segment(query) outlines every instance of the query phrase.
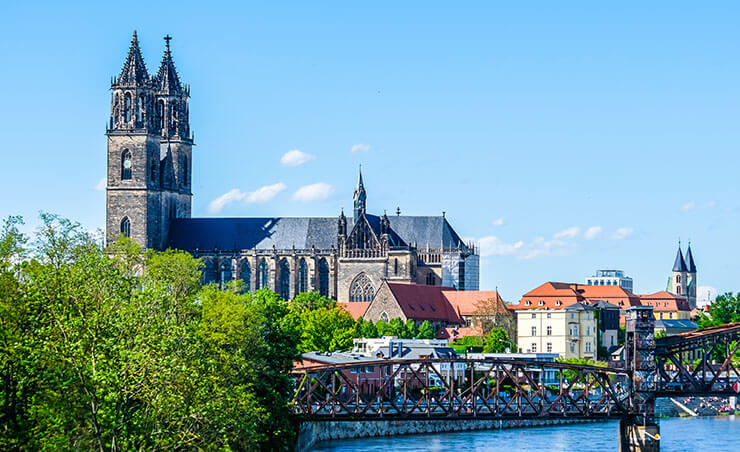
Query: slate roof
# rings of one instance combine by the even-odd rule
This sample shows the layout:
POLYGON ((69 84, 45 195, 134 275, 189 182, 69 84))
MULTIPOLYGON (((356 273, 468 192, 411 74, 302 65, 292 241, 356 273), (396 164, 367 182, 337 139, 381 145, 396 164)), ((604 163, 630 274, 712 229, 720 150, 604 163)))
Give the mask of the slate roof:
POLYGON ((697 270, 693 257, 690 244, 689 245, 687 251, 686 257, 686 261, 689 273, 695 273, 698 271, 697 270))
MULTIPOLYGON (((168 239, 168 247, 190 251, 199 250, 213 250, 252 249, 265 250, 274 248, 279 249, 309 249, 315 246, 318 249, 328 249, 337 245, 338 217, 281 217, 251 218, 204 218, 174 219, 170 228, 168 239)), ((416 243, 419 248, 428 245, 433 248, 455 248, 465 245, 443 216, 394 216, 389 218, 391 226, 390 238, 391 246, 406 246, 416 243)), ((380 217, 373 215, 365 215, 374 231, 379 235, 380 227, 380 217)), ((352 230, 353 224, 352 218, 347 218, 348 230, 352 230)))
POLYGON ((676 257, 674 262, 673 271, 678 272, 687 272, 688 270, 685 262, 683 256, 682 252, 679 245, 676 257))

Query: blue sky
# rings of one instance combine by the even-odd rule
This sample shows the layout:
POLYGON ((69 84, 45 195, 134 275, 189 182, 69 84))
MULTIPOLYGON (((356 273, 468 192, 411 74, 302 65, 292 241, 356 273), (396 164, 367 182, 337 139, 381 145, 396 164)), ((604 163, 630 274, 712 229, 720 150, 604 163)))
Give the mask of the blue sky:
POLYGON ((104 225, 104 192, 96 189, 105 172, 105 126, 109 113, 110 77, 119 72, 135 28, 150 71, 157 70, 167 32, 173 36, 172 51, 182 79, 192 87, 191 119, 197 145, 194 152, 194 216, 326 216, 350 208, 358 164, 363 165, 370 212, 402 210, 402 214, 440 214, 443 210, 461 235, 479 241, 482 250, 481 289, 499 288, 508 301, 545 281, 581 281, 598 268, 621 268, 634 278, 636 292, 664 290, 679 238, 692 240, 701 284, 721 291, 740 290, 738 273, 740 202, 739 163, 740 55, 739 4, 728 2, 622 2, 611 7, 603 2, 402 2, 355 2, 233 2, 181 2, 165 6, 164 2, 4 3, 0 7, 0 53, 4 61, 0 76, 0 194, 0 215, 21 214, 33 227, 39 210, 58 212, 94 229, 104 225))

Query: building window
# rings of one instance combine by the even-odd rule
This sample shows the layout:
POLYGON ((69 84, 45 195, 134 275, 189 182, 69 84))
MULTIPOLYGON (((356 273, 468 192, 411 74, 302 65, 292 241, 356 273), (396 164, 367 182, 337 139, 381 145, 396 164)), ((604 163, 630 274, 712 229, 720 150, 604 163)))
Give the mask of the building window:
POLYGON ((394 259, 394 275, 397 276, 398 274, 398 259, 394 259))
POLYGON ((552 326, 547 326, 546 329, 546 333, 548 336, 552 335, 552 326))
POLYGON ((549 311, 546 315, 546 316, 548 319, 551 318, 551 314, 549 311))
POLYGON ((220 270, 220 285, 221 289, 225 289, 229 281, 232 280, 232 266, 231 259, 227 259, 222 262, 220 270))
POLYGON ((532 318, 536 318, 536 313, 532 313, 531 316, 532 318))
POLYGON ((532 343, 531 346, 531 351, 532 353, 536 353, 537 352, 537 348, 536 343, 532 343))
POLYGON ((150 180, 153 182, 157 181, 156 180, 156 162, 154 158, 151 160, 150 171, 150 180))
POLYGON ((459 279, 458 290, 465 290, 465 261, 460 259, 459 264, 459 275, 458 273, 459 279))
POLYGON ((251 288, 251 269, 248 260, 245 259, 242 263, 241 268, 241 279, 244 285, 244 292, 246 293, 250 292, 251 288))
POLYGON ((556 300, 556 303, 555 301, 556 306, 561 306, 562 304, 561 300, 556 300))
POLYGON ((590 327, 588 325, 587 327, 586 336, 590 336, 591 335, 590 331, 590 327))
POLYGON ((216 262, 212 259, 205 259, 204 262, 204 268, 202 276, 204 286, 205 285, 215 283, 217 279, 218 275, 218 270, 216 262))
POLYGON ((532 336, 536 336, 537 334, 537 330, 535 326, 531 327, 531 334, 532 336))
POLYGON ((676 293, 680 295, 681 293, 681 286, 677 286, 676 291, 676 293))
POLYGON ((681 277, 680 275, 676 275, 676 283, 680 284, 681 282, 681 277))
POLYGON ((298 275, 298 288, 297 293, 303 293, 308 291, 308 270, 306 262, 304 258, 301 258, 299 262, 298 275))
POLYGON ((574 353, 575 351, 575 345, 572 341, 570 344, 570 349, 571 353, 574 353))
POLYGON ((124 149, 121 156, 121 180, 132 180, 132 154, 128 149, 124 149))
POLYGON ((386 312, 382 312, 380 319, 384 321, 384 322, 388 322, 389 320, 388 314, 386 312))
POLYGON ((131 118, 132 98, 131 93, 126 92, 124 96, 124 120, 126 123, 130 122, 131 118))
POLYGON ((586 352, 591 352, 591 342, 586 342, 586 352))
POLYGON ((526 300, 525 303, 526 306, 530 306, 531 305, 531 301, 530 300, 526 300))
POLYGON ((258 265, 257 282, 257 289, 262 289, 268 287, 268 267, 265 259, 262 259, 258 265))
POLYGON ((436 282, 436 279, 434 273, 428 273, 426 276, 426 284, 430 286, 434 286, 436 282))
POLYGON ((164 123, 163 119, 164 115, 164 100, 159 100, 156 104, 156 127, 157 131, 161 134, 164 127, 164 123))
POLYGON ((545 304, 543 300, 539 300, 538 305, 540 306, 544 306, 544 304, 545 304))
POLYGON ((319 294, 325 297, 329 297, 329 266, 325 258, 322 258, 319 262, 319 294))
POLYGON ((368 276, 364 273, 360 273, 351 283, 349 301, 352 302, 368 302, 372 301, 375 293, 375 290, 368 276))
POLYGON ((287 259, 282 259, 279 263, 279 293, 281 297, 285 300, 290 300, 290 266, 287 259))
POLYGON ((550 342, 549 341, 546 345, 546 351, 549 353, 553 352, 552 351, 552 343, 550 342))
POLYGON ((124 217, 121 222, 120 227, 120 231, 123 236, 129 238, 131 233, 130 228, 130 221, 128 217, 124 217))

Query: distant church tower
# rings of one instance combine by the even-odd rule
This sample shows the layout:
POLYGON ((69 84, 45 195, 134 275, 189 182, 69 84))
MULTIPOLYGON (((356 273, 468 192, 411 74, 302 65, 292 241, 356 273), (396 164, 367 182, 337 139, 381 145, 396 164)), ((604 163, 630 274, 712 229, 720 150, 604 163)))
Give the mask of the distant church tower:
POLYGON ((690 245, 688 247, 685 260, 681 250, 680 243, 677 252, 672 271, 672 275, 669 281, 668 288, 669 292, 686 297, 692 309, 696 307, 696 295, 697 271, 690 245))
POLYGON ((137 36, 134 31, 129 52, 120 75, 112 80, 111 116, 107 129, 108 147, 106 206, 106 242, 113 242, 121 235, 132 238, 139 244, 148 248, 163 249, 166 245, 170 221, 175 218, 189 218, 191 214, 192 136, 190 131, 188 102, 189 88, 180 82, 170 51, 170 36, 165 37, 166 47, 158 73, 150 77, 142 57, 137 36))

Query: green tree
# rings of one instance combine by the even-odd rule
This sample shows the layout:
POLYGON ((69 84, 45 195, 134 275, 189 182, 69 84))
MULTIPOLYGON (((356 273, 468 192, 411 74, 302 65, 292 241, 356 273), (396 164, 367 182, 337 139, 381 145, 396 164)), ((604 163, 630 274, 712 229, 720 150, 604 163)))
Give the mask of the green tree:
POLYGON ((477 336, 466 336, 461 338, 456 339, 452 342, 451 346, 455 351, 459 353, 463 353, 467 352, 470 347, 484 347, 485 343, 483 337, 477 336))
POLYGON ((323 308, 333 308, 337 305, 335 301, 321 295, 317 292, 304 292, 297 295, 290 304, 291 310, 308 311, 323 308))
POLYGON ((483 348, 483 353, 504 353, 507 348, 511 351, 516 351, 516 346, 509 338, 505 329, 501 328, 493 328, 489 334, 485 339, 485 344, 483 348))
POLYGON ((385 321, 381 319, 375 323, 375 327, 379 337, 392 335, 391 332, 390 326, 389 326, 388 322, 385 321))
POLYGON ((724 324, 734 322, 740 322, 740 293, 735 294, 728 292, 717 297, 716 300, 709 305, 709 316, 701 312, 697 320, 700 329, 724 324))
POLYGON ((323 352, 349 349, 352 345, 352 340, 355 335, 355 321, 349 313, 338 307, 330 308, 323 308, 309 310, 301 312, 299 317, 300 341, 297 348, 302 352, 318 351, 323 352))
POLYGON ((436 332, 431 324, 428 320, 424 320, 419 326, 417 336, 420 339, 432 339, 436 338, 436 332))
POLYGON ((355 329, 354 337, 359 338, 378 338, 378 332, 375 326, 370 320, 364 320, 361 316, 356 320, 354 329, 355 329))

